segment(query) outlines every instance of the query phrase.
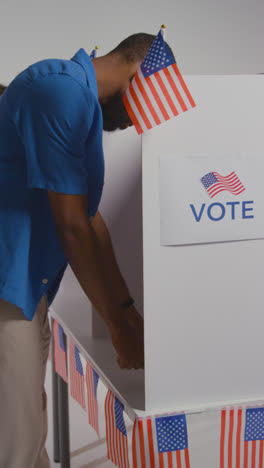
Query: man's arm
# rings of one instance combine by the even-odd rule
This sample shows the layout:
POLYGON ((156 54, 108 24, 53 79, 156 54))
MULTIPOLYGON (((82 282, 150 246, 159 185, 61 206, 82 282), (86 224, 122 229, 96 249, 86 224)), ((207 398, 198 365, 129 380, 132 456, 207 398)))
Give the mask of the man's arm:
MULTIPOLYGON (((129 290, 121 273, 116 259, 109 232, 100 212, 98 211, 92 221, 92 225, 96 234, 99 245, 105 262, 105 266, 111 287, 119 301, 120 304, 126 302, 130 296, 129 290)), ((136 328, 138 333, 143 336, 143 320, 134 307, 130 307, 122 313, 132 326, 136 328)))
POLYGON ((129 299, 130 295, 128 288, 122 276, 117 263, 114 252, 111 240, 110 235, 103 219, 99 211, 98 211, 92 221, 92 226, 96 234, 98 242, 102 251, 105 262, 105 266, 108 271, 108 275, 111 279, 111 286, 119 300, 120 304, 125 302, 129 299))
POLYGON ((57 234, 67 259, 82 288, 98 312, 102 317, 108 327, 112 340, 114 346, 118 354, 118 360, 120 367, 135 368, 143 367, 144 354, 142 337, 137 336, 136 329, 127 320, 122 309, 117 289, 113 287, 108 273, 112 270, 104 256, 103 252, 94 229, 88 218, 87 195, 72 195, 59 193, 51 191, 47 191, 49 202, 55 222, 57 234))

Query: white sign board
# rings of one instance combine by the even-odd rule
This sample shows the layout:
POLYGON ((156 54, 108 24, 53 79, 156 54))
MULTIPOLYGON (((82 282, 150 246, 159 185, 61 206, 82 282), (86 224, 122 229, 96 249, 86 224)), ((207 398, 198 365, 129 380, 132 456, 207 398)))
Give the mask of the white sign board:
POLYGON ((205 243, 249 239, 264 238, 264 185, 263 181, 264 165, 264 154, 252 157, 248 155, 241 157, 234 155, 219 155, 210 157, 196 156, 181 156, 170 154, 172 155, 160 155, 160 223, 161 245, 171 245, 205 243))

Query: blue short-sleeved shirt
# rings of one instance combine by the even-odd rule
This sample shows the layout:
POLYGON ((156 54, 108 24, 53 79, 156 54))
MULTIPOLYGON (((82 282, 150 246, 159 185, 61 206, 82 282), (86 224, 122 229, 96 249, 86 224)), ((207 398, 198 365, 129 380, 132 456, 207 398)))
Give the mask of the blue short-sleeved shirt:
POLYGON ((56 233, 55 224, 48 200, 47 190, 69 194, 87 194, 88 204, 88 216, 93 217, 98 209, 104 182, 104 160, 102 144, 102 113, 99 101, 96 77, 92 61, 82 47, 70 60, 54 59, 43 60, 31 65, 16 76, 0 98, 0 297, 20 307, 27 318, 32 321, 37 305, 42 295, 47 294, 49 306, 54 298, 67 265, 67 261, 56 233))

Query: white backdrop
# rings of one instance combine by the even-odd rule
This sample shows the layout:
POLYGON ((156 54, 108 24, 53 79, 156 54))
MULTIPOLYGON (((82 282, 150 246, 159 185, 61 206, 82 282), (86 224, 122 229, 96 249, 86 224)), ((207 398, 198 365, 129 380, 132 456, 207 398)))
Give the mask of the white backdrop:
POLYGON ((102 55, 107 52, 128 35, 138 32, 145 32, 156 34, 162 23, 167 25, 167 38, 175 53, 181 71, 186 74, 242 74, 264 72, 263 54, 264 38, 263 26, 264 8, 263 0, 143 0, 130 1, 126 0, 79 0, 75 2, 68 0, 22 0, 1 0, 0 21, 0 56, 1 64, 0 83, 8 84, 14 76, 29 64, 45 58, 71 58, 81 46, 89 51, 97 44, 102 55))

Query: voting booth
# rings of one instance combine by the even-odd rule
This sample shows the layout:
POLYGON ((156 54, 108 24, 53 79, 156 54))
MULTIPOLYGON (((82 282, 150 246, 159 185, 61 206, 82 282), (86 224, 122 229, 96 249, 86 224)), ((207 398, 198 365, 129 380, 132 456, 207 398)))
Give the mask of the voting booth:
POLYGON ((104 135, 106 170, 105 185, 102 200, 99 208, 109 229, 120 268, 140 313, 144 316, 145 336, 145 370, 120 370, 104 323, 90 304, 69 267, 66 271, 59 291, 51 307, 63 326, 77 336, 81 349, 85 349, 105 382, 123 401, 128 414, 140 416, 173 412, 200 414, 207 409, 249 402, 261 402, 264 398, 264 375, 262 371, 264 351, 263 331, 264 327, 264 122, 263 118, 264 76, 192 76, 186 77, 197 107, 139 136, 134 129, 104 135))

